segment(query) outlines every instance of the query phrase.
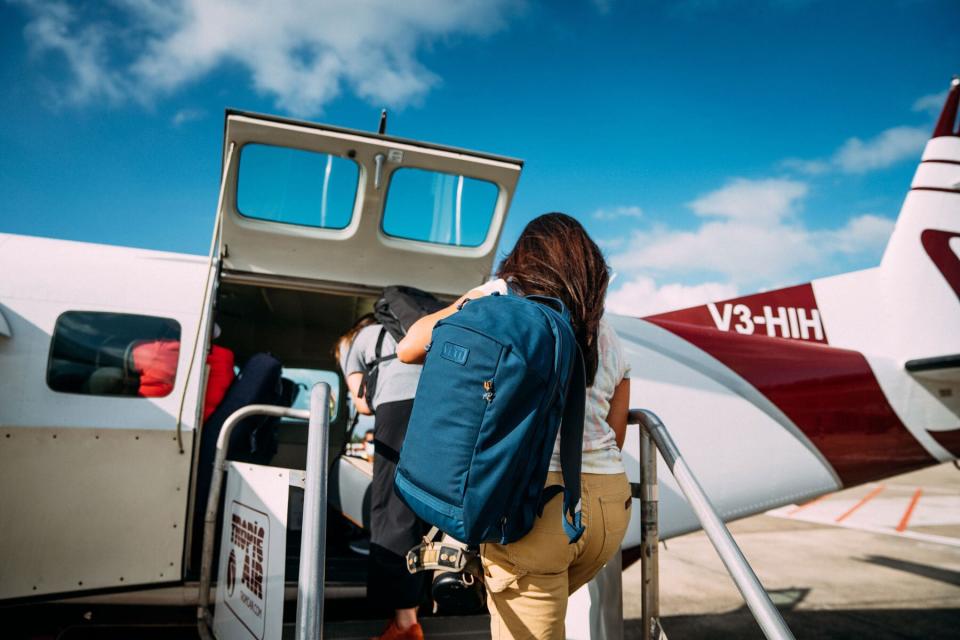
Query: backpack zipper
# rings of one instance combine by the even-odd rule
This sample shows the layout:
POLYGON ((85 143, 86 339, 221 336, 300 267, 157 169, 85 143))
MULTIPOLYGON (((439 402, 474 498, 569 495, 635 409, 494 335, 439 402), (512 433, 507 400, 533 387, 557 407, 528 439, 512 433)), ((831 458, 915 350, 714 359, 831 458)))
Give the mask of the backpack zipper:
POLYGON ((488 403, 492 402, 495 396, 494 385, 494 379, 490 379, 483 382, 483 387, 485 391, 483 395, 484 400, 488 403))

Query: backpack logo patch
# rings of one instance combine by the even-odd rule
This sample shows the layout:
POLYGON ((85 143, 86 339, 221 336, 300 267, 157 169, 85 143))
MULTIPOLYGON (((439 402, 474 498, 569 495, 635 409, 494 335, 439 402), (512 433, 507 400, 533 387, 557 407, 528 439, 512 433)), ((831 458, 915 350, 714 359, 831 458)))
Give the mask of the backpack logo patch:
POLYGON ((445 342, 442 347, 440 354, 442 357, 462 366, 466 363, 469 353, 469 349, 451 342, 445 342))

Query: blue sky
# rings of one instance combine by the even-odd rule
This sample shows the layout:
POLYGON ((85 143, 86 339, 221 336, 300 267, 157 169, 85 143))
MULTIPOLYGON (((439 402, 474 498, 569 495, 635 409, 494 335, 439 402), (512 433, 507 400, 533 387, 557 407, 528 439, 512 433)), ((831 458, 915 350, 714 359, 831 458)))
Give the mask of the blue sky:
POLYGON ((610 299, 613 308, 638 314, 876 265, 950 80, 960 69, 960 5, 955 1, 828 2, 815 0, 634 2, 602 1, 543 3, 496 0, 397 2, 389 1, 261 2, 114 0, 97 4, 0 0, 0 193, 0 231, 199 253, 207 250, 216 202, 224 107, 289 115, 359 129, 374 129, 381 106, 390 108, 390 133, 523 158, 527 162, 501 246, 508 249, 527 220, 544 211, 562 210, 579 217, 602 245, 617 273, 610 299))

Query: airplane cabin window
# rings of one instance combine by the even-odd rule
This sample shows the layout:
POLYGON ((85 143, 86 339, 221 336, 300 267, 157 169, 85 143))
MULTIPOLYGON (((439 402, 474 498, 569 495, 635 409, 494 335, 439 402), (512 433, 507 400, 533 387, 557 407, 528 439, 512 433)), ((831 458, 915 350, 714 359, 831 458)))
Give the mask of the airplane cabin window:
POLYGON ((327 370, 296 368, 283 367, 282 376, 292 381, 298 387, 298 392, 295 396, 292 408, 310 410, 310 396, 312 388, 317 382, 327 382, 331 388, 331 400, 333 405, 331 415, 331 421, 336 421, 339 410, 338 401, 339 395, 340 377, 336 372, 327 370))
POLYGON ((491 182, 467 177, 413 168, 399 168, 392 176, 381 226, 385 234, 396 237, 457 246, 474 247, 481 245, 486 238, 499 196, 499 187, 491 182))
POLYGON ((354 161, 336 156, 291 148, 250 143, 241 148, 237 193, 237 210, 244 217, 290 224, 332 229, 341 229, 347 227, 352 217, 359 178, 359 167, 354 161))
POLYGON ((175 382, 179 353, 181 330, 178 321, 168 318, 108 312, 69 311, 59 315, 54 329, 47 370, 47 384, 54 391, 77 394, 138 397, 162 397, 171 394, 175 382))

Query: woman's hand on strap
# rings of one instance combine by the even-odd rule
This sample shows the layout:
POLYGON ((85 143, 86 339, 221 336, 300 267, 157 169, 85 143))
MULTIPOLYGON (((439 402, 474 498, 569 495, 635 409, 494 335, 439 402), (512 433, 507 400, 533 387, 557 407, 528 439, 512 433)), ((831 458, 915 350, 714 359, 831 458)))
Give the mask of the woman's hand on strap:
POLYGON ((489 292, 479 287, 469 291, 447 307, 419 319, 409 329, 404 337, 397 345, 397 357, 401 362, 409 364, 419 364, 424 361, 426 353, 426 345, 430 342, 433 329, 438 321, 457 312, 465 301, 485 296, 489 292))

